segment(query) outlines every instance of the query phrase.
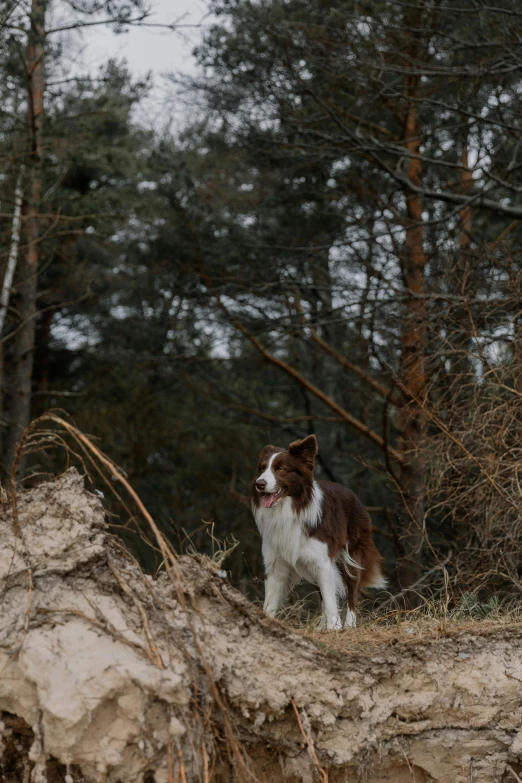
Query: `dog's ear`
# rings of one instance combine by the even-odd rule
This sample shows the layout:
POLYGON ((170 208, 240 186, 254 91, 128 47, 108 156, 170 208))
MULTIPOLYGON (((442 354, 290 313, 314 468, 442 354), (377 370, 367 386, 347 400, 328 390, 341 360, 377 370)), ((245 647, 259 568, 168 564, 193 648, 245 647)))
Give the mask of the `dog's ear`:
POLYGON ((258 463, 260 463, 264 460, 268 459, 274 453, 283 451, 284 449, 277 447, 273 445, 267 445, 260 451, 258 463))
POLYGON ((318 447, 317 440, 315 435, 311 435, 306 438, 292 443, 289 446, 288 450, 291 455, 306 465, 309 469, 313 471, 315 466, 315 458, 318 452, 318 447))

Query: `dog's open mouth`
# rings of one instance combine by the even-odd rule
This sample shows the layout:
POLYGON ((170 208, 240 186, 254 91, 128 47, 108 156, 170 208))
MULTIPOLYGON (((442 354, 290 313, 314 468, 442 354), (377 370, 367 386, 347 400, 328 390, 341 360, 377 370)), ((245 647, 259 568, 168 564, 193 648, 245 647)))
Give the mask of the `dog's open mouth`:
POLYGON ((265 508, 270 508, 278 502, 282 498, 282 494, 279 492, 275 492, 273 493, 266 493, 262 495, 261 500, 261 505, 265 508))

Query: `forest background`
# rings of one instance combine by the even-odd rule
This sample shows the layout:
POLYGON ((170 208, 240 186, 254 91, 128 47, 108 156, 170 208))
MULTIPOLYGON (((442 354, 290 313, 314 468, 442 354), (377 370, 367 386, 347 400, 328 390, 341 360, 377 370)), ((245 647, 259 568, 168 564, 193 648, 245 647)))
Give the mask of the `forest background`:
MULTIPOLYGON (((152 23, 146 0, 6 0, 0 9, 0 196, 1 460, 4 484, 63 469, 65 451, 47 447, 49 421, 43 422, 38 449, 16 452, 23 432, 33 418, 57 409, 97 442, 122 469, 161 528, 179 548, 211 552, 218 539, 238 540, 228 565, 232 582, 254 599, 262 596, 260 544, 247 499, 260 448, 316 433, 319 443, 318 476, 350 485, 369 507, 393 592, 410 587, 457 600, 464 590, 512 602, 521 591, 522 296, 521 291, 522 146, 521 142, 522 12, 514 0, 411 0, 212 0, 192 76, 171 75, 171 110, 185 113, 181 125, 150 128, 137 118, 151 91, 150 79, 133 77, 124 62, 108 61, 91 77, 68 72, 63 32, 105 25, 117 31, 152 23)), ((115 526, 149 569, 159 565, 147 543, 121 518, 115 526)))

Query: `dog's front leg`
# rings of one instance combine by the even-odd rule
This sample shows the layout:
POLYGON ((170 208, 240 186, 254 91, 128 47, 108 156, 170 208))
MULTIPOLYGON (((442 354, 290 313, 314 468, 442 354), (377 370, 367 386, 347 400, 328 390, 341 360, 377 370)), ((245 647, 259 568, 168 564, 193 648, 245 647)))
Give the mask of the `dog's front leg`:
POLYGON ((268 567, 265 579, 265 592, 264 611, 271 616, 275 616, 278 610, 280 609, 287 597, 290 589, 291 575, 291 568, 283 561, 276 559, 268 567))
POLYGON ((337 630, 342 629, 342 624, 340 616, 336 588, 336 581, 334 567, 328 558, 328 561, 321 565, 318 575, 318 582, 323 604, 324 621, 328 630, 337 630))

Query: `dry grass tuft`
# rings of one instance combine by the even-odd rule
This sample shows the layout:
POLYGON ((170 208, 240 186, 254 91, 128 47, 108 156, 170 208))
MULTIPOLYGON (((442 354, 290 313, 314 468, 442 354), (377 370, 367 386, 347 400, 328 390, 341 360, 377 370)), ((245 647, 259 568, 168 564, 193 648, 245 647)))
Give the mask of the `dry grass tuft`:
POLYGON ((312 622, 296 629, 302 635, 318 644, 324 650, 337 655, 341 654, 348 655, 358 653, 363 649, 367 653, 380 649, 398 646, 409 647, 425 645, 460 635, 470 634, 483 636, 499 633, 522 632, 522 606, 517 603, 502 608, 493 598, 481 604, 475 594, 463 593, 459 604, 450 610, 446 601, 425 601, 415 609, 396 608, 392 610, 377 610, 360 616, 358 627, 341 631, 320 631, 312 622))

